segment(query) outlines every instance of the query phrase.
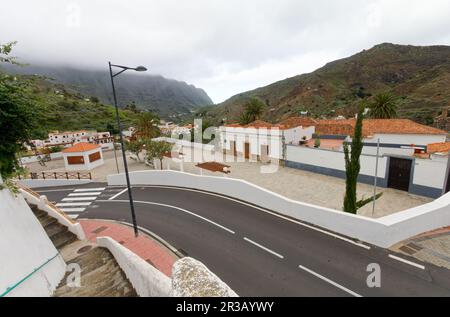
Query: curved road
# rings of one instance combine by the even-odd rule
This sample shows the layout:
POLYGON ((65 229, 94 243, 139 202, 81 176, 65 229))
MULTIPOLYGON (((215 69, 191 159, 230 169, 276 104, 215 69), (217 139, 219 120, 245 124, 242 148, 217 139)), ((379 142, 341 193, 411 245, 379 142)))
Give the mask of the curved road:
MULTIPOLYGON (((424 264, 373 246, 362 244, 275 214, 245 203, 217 195, 185 189, 137 186, 133 188, 138 224, 160 236, 183 253, 201 261, 228 284, 241 296, 450 296, 450 271, 428 264, 424 264), (381 288, 369 288, 367 280, 372 271, 368 271, 368 267, 373 264, 381 270, 381 288)), ((131 222, 126 190, 97 183, 79 187, 57 188, 47 188, 37 192, 47 195, 50 200, 59 202, 69 193, 81 188, 102 186, 106 188, 80 216, 82 218, 107 219, 131 222)))

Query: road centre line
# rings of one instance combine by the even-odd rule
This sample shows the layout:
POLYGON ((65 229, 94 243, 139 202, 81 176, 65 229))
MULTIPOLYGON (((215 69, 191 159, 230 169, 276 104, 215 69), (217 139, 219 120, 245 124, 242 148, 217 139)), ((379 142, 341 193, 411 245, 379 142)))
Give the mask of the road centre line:
POLYGON ((422 270, 425 270, 425 266, 415 263, 405 259, 399 257, 394 255, 389 254, 389 258, 393 259, 398 261, 412 266, 418 268, 422 270))
POLYGON ((232 198, 213 193, 201 191, 202 190, 175 187, 159 186, 154 186, 148 185, 146 186, 141 186, 139 187, 154 188, 172 189, 181 190, 195 192, 218 197, 221 198, 236 202, 243 205, 256 209, 288 221, 319 232, 327 235, 341 240, 362 248, 367 250, 371 250, 371 247, 354 241, 350 239, 341 236, 327 231, 295 220, 257 206, 232 198))
MULTIPOLYGON (((198 218, 203 220, 220 228, 232 234, 236 233, 232 230, 213 221, 209 219, 182 208, 170 205, 152 202, 140 201, 134 201, 134 203, 145 204, 159 206, 175 209, 191 215, 198 218)), ((127 200, 97 200, 97 202, 107 202, 111 203, 112 202, 129 203, 129 201, 127 200)))
POLYGON ((328 283, 350 294, 355 297, 362 297, 362 295, 352 291, 345 287, 317 273, 301 265, 299 265, 299 268, 303 270, 328 283))
POLYGON ((285 257, 276 252, 254 241, 245 237, 244 236, 244 240, 254 245, 271 254, 276 256, 277 257, 281 259, 285 259, 283 258, 285 257))
POLYGON ((118 197, 124 193, 128 191, 128 188, 125 188, 125 189, 121 191, 115 195, 108 199, 109 200, 113 200, 118 197))

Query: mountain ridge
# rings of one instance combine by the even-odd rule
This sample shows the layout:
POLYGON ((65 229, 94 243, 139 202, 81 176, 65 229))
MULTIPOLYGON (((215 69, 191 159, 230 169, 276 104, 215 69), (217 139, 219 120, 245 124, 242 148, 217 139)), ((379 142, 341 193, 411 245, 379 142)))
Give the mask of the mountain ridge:
MULTIPOLYGON (((122 108, 134 102, 140 109, 155 111, 160 116, 165 119, 181 117, 190 115, 196 108, 213 104, 212 100, 203 89, 194 86, 185 82, 166 78, 161 75, 156 75, 125 73, 115 79, 117 82, 116 87, 119 105, 122 108)), ((106 104, 113 104, 110 79, 108 70, 88 70, 71 66, 59 66, 31 65, 22 67, 7 65, 1 65, 2 69, 10 73, 19 74, 38 75, 48 77, 56 82, 72 88, 88 96, 94 96, 100 99, 100 101, 106 104)))
POLYGON ((450 84, 450 46, 439 45, 433 46, 418 46, 383 43, 351 56, 330 62, 313 72, 290 77, 259 88, 238 94, 208 110, 199 112, 215 124, 224 119, 228 122, 237 122, 244 105, 247 100, 253 97, 259 98, 267 105, 262 120, 274 122, 308 111, 309 115, 314 117, 353 116, 359 103, 364 99, 370 100, 376 94, 388 91, 400 97, 399 117, 408 118, 421 123, 430 124, 442 108, 450 105, 450 92, 447 88, 450 84))

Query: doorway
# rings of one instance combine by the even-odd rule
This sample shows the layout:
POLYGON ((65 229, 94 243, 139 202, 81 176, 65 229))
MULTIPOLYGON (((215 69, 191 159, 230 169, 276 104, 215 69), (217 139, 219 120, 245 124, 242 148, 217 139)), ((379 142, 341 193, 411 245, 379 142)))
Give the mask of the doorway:
POLYGON ((390 160, 388 186, 390 188, 396 189, 409 192, 410 183, 412 166, 412 160, 391 157, 390 160))
POLYGON ((269 161, 269 146, 267 145, 261 145, 261 153, 260 158, 261 162, 265 163, 269 161))
POLYGON ((244 155, 245 159, 250 159, 250 143, 245 143, 244 146, 244 155))
POLYGON ((237 155, 236 146, 236 142, 234 141, 230 141, 230 147, 232 152, 231 154, 236 157, 237 155))

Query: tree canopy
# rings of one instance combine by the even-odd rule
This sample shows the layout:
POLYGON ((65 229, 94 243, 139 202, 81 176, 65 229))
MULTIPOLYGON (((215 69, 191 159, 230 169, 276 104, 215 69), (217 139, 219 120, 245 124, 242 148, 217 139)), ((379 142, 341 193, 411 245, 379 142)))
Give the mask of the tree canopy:
POLYGON ((248 124, 255 121, 260 119, 264 111, 265 104, 259 99, 257 98, 251 98, 244 106, 244 110, 242 114, 241 113, 240 123, 243 124, 248 124))
MULTIPOLYGON (((26 82, 20 81, 11 75, 0 74, 0 173, 3 179, 7 179, 19 169, 18 161, 16 155, 22 148, 24 143, 29 142, 32 130, 36 125, 37 116, 35 115, 36 107, 35 101, 26 90, 26 82)), ((0 62, 13 63, 15 58, 9 58, 14 42, 6 45, 0 45, 0 62)))
POLYGON ((386 92, 387 93, 381 93, 375 96, 372 103, 370 105, 369 116, 374 119, 391 119, 397 117, 398 102, 398 98, 394 95, 390 93, 386 92))

